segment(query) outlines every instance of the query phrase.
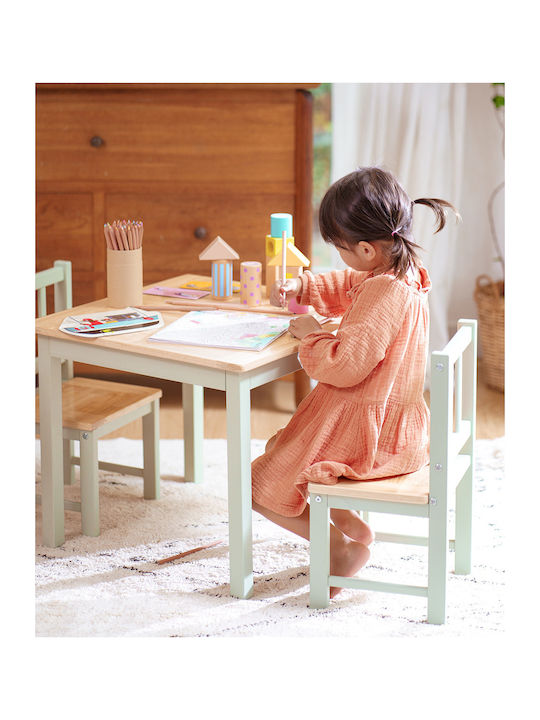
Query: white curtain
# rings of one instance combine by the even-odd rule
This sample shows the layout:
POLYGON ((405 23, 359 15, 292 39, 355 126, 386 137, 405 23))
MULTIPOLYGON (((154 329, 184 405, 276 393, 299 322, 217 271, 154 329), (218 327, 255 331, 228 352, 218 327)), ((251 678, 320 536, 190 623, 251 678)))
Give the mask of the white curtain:
MULTIPOLYGON (((463 178, 467 85, 454 83, 406 84, 397 83, 355 84, 332 85, 332 117, 333 135, 332 158, 332 182, 360 166, 379 165, 395 174, 411 198, 438 197, 450 201, 460 210, 463 178)), ((430 295, 431 332, 430 349, 443 348, 449 337, 449 307, 455 279, 461 260, 456 254, 458 227, 449 213, 449 221, 442 231, 433 236, 435 216, 426 206, 415 206, 413 228, 416 242, 424 249, 421 257, 432 279, 433 289, 430 295)), ((334 266, 344 267, 335 251, 334 266)))

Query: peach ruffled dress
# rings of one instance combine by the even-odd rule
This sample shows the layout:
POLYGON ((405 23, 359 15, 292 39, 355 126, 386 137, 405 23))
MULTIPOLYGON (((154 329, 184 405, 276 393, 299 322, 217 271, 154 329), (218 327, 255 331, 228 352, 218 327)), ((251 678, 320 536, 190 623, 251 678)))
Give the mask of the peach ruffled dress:
POLYGON ((253 499, 259 504, 284 516, 298 516, 306 506, 308 481, 331 484, 343 477, 360 481, 372 480, 416 471, 429 462, 429 412, 423 397, 423 391, 428 342, 429 320, 427 296, 431 285, 426 269, 420 268, 416 276, 400 280, 390 274, 374 275, 349 269, 317 275, 307 271, 302 276, 303 288, 297 302, 311 306, 323 316, 343 317, 336 335, 322 328, 305 336, 300 343, 299 360, 308 375, 319 383, 300 404, 287 426, 279 431, 268 441, 264 453, 252 463, 253 499))

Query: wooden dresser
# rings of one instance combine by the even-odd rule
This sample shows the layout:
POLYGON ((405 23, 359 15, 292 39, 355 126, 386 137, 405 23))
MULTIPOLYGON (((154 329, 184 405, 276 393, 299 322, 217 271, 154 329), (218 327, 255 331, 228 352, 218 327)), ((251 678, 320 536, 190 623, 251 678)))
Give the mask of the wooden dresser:
POLYGON ((145 228, 143 246, 144 283, 149 283, 184 273, 210 274, 210 265, 198 261, 198 255, 218 234, 240 254, 233 275, 238 280, 240 260, 264 261, 265 235, 269 232, 271 212, 293 213, 295 243, 304 254, 311 255, 312 181, 312 151, 311 96, 307 89, 317 84, 38 84, 36 88, 36 270, 49 267, 56 258, 73 262, 73 300, 76 305, 106 296, 106 250, 102 224, 121 218, 143 219, 145 228))

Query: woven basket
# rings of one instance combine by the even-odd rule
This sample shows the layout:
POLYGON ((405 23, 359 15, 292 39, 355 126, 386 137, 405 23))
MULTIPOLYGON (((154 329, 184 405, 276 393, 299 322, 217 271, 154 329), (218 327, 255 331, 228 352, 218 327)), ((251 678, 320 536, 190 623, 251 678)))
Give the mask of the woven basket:
POLYGON ((504 320, 505 316, 504 295, 504 281, 494 282, 488 275, 482 275, 477 278, 474 296, 477 305, 479 322, 478 327, 480 344, 482 351, 483 368, 485 380, 488 386, 504 392, 504 320))

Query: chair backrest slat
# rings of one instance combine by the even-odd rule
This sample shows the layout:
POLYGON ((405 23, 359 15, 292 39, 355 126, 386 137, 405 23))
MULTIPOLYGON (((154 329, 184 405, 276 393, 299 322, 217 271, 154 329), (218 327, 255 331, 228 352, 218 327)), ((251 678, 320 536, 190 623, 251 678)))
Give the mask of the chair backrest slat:
POLYGON ((38 317, 44 317, 47 313, 46 287, 42 286, 37 289, 37 313, 38 317))
POLYGON ((47 314, 46 293, 46 288, 52 285, 54 286, 54 312, 58 312, 72 307, 72 280, 71 261, 56 260, 53 267, 36 273, 35 278, 35 286, 38 296, 38 317, 42 317, 47 314))
MULTIPOLYGON (((44 317, 47 313, 46 289, 50 286, 54 286, 54 312, 59 312, 68 309, 72 307, 72 269, 70 261, 60 260, 56 260, 53 267, 35 273, 35 287, 37 294, 37 317, 44 317)), ((73 376, 73 365, 72 361, 64 361, 62 366, 63 378, 69 378, 73 376)), ((38 374, 38 364, 36 358, 36 374, 38 374)))
POLYGON ((431 357, 431 392, 430 455, 430 495, 439 498, 445 497, 449 479, 453 475, 460 455, 469 455, 471 467, 474 461, 475 416, 476 396, 477 328, 476 320, 459 320, 457 332, 442 351, 433 351, 431 357))
POLYGON ((462 418, 462 354, 457 359, 455 364, 454 389, 454 429, 457 434, 460 431, 462 418))

